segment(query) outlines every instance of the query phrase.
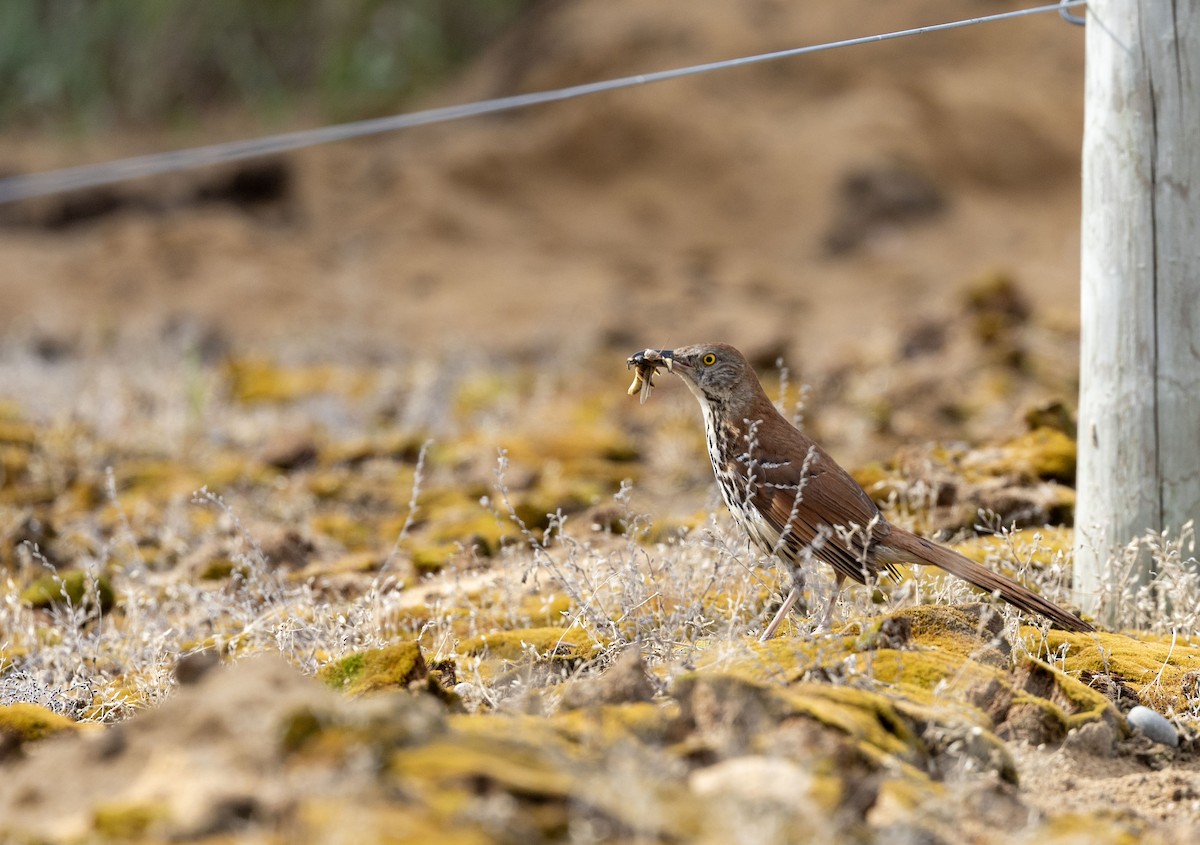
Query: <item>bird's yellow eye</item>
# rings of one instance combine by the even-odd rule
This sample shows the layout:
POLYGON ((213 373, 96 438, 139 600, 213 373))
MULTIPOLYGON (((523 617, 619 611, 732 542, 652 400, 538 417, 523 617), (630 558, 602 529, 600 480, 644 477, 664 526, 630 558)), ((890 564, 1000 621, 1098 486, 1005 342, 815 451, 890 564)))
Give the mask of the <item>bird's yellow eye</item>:
POLYGON ((702 363, 706 366, 711 366, 716 363, 716 357, 713 353, 709 353, 704 355, 702 359, 702 363))

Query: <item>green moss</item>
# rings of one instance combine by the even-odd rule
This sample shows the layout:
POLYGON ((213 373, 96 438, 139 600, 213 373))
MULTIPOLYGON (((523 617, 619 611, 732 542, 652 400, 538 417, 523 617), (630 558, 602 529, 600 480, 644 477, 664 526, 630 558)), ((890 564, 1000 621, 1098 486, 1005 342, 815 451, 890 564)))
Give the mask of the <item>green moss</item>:
POLYGON ((413 682, 424 680, 429 672, 419 646, 416 642, 401 642, 384 648, 356 653, 322 667, 317 676, 328 685, 353 695, 390 688, 406 688, 413 682))
POLYGON ((55 575, 48 575, 37 580, 21 593, 21 601, 30 607, 45 608, 64 605, 69 601, 72 606, 94 608, 98 598, 100 612, 108 613, 115 605, 115 594, 107 575, 97 575, 94 580, 87 572, 73 571, 61 576, 55 575))
POLYGON ((41 706, 29 703, 15 703, 0 707, 0 733, 14 735, 22 742, 37 741, 61 732, 77 729, 78 724, 67 717, 41 706))

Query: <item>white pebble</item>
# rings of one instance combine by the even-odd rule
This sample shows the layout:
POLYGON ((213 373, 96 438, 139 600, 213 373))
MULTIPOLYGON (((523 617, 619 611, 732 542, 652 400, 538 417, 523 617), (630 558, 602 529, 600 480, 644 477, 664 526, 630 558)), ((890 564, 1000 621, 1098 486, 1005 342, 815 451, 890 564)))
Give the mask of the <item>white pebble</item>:
POLYGON ((1164 717, 1158 713, 1146 707, 1138 705, 1134 707, 1127 715, 1127 719, 1132 728, 1142 733, 1153 741, 1173 747, 1178 747, 1179 741, 1177 732, 1173 725, 1164 717))

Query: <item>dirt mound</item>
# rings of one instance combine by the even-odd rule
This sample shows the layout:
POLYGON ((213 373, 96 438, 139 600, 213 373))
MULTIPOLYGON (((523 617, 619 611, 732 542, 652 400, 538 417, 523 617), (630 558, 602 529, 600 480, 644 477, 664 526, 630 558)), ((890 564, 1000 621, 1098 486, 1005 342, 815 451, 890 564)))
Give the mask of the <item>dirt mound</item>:
MULTIPOLYGON (((239 344, 341 351, 455 349, 465 344, 501 354, 570 354, 613 345, 621 348, 720 337, 752 349, 788 352, 808 368, 824 368, 850 350, 883 349, 981 272, 1009 271, 1043 308, 1071 308, 1075 299, 1082 49, 1080 32, 1049 16, 824 53, 312 151, 272 164, 270 191, 242 190, 262 170, 191 174, 8 211, 0 234, 6 331, 94 338, 161 331, 185 318, 212 327, 239 344)), ((951 0, 907 0, 882 6, 862 0, 834 4, 675 2, 592 1, 540 7, 438 98, 437 104, 553 87, 951 19, 967 11, 951 0)), ((9 140, 0 155, 5 170, 42 167, 72 155, 9 140)), ((142 137, 91 141, 92 157, 126 154, 155 144, 142 137)))

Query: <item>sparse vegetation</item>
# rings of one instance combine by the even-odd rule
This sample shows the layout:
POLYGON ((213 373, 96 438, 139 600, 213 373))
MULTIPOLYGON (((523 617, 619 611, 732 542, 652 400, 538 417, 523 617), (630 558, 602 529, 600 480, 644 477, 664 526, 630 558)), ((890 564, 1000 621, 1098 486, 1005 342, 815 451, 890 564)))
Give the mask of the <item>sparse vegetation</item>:
POLYGON ((318 107, 330 119, 352 119, 396 110, 406 98, 425 92, 491 39, 528 4, 528 0, 428 0, 328 2, 239 2, 235 0, 208 0, 202 3, 119 0, 97 3, 74 0, 13 0, 0 7, 0 119, 5 125, 68 126, 78 129, 130 122, 198 122, 212 108, 236 108, 264 115, 318 107))
MULTIPOLYGON (((930 784, 953 771, 1017 778, 1005 741, 1058 742, 1080 726, 1101 722, 1114 738, 1125 734, 1120 708, 1138 698, 1179 719, 1195 718, 1194 646, 1186 637, 1168 647, 1136 646, 1122 635, 1067 635, 988 603, 960 581, 923 577, 844 591, 836 634, 808 638, 801 616, 787 621, 782 638, 761 646, 750 637, 771 617, 785 574, 759 558, 712 505, 701 443, 664 452, 612 425, 630 411, 610 384, 514 370, 508 377, 523 388, 479 393, 469 380, 426 396, 407 372, 393 367, 348 367, 312 380, 310 367, 257 363, 255 391, 245 391, 247 367, 226 364, 179 379, 169 369, 133 371, 78 360, 105 393, 73 395, 73 420, 15 394, 4 404, 8 428, 34 433, 6 439, 5 594, 0 606, 0 704, 34 707, 48 718, 114 723, 170 697, 180 656, 209 651, 228 663, 258 652, 280 651, 296 668, 354 696, 398 687, 479 719, 438 739, 407 740, 391 771, 426 790, 449 790, 469 776, 552 802, 575 799, 584 782, 561 771, 558 754, 582 754, 602 769, 605 743, 634 743, 662 767, 665 737, 686 734, 737 760, 757 747, 750 735, 730 734, 710 707, 731 707, 736 719, 806 720, 842 738, 866 773, 900 765, 894 787, 933 801, 930 784), (695 514, 648 516, 663 501, 639 470, 653 462, 657 476, 692 489, 695 514), (549 732, 536 740, 516 713, 541 713, 549 732), (420 429, 405 427, 407 402, 423 407, 420 429), (631 668, 607 670, 631 647, 641 656, 631 668), (303 448, 266 440, 302 429, 303 448), (577 713, 610 707, 586 728, 577 713), (117 408, 123 425, 105 427, 117 408)), ((1019 437, 1011 448, 932 450, 900 467, 876 467, 872 489, 900 524, 955 526, 978 491, 1035 490, 1044 484, 1019 437)), ((1002 516, 978 514, 966 553, 1067 600, 1069 528, 1014 529, 1002 516)), ((279 728, 289 755, 330 761, 383 730, 318 710, 293 711, 279 728)), ((1150 606, 1152 591, 1138 593, 1142 625, 1164 633, 1191 624, 1190 536, 1150 544, 1175 600, 1150 606)), ((844 772, 828 771, 811 782, 807 798, 839 826, 848 801, 844 772)), ((96 824, 135 836, 176 823, 158 803, 152 815, 98 813, 96 824)), ((638 410, 654 432, 671 432, 684 408, 662 401, 638 410)), ((41 365, 12 348, 3 366, 19 385, 41 365)), ((809 607, 822 607, 833 582, 819 567, 809 578, 809 607)), ((613 824, 632 824, 616 804, 594 810, 613 824)))

